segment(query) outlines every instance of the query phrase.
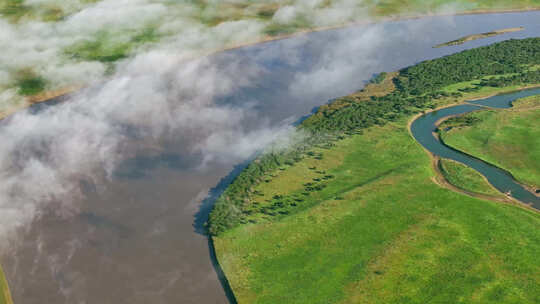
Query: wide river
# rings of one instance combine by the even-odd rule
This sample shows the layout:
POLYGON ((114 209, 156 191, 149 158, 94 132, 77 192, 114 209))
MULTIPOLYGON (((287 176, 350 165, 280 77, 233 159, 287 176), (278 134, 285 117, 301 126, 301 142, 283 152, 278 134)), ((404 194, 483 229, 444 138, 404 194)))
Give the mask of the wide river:
MULTIPOLYGON (((114 178, 98 191, 87 186, 81 214, 71 217, 62 217, 46 212, 21 236, 23 242, 1 259, 13 291, 15 304, 69 303, 129 304, 146 303, 227 303, 227 298, 211 261, 207 239, 200 231, 211 205, 208 195, 215 194, 240 168, 238 159, 208 163, 204 169, 192 166, 198 156, 184 150, 186 139, 182 137, 175 143, 168 143, 161 155, 138 155, 126 161, 114 178)), ((329 100, 359 90, 374 73, 396 70, 426 60, 507 39, 537 36, 540 32, 540 12, 527 12, 449 17, 434 17, 353 27, 310 34, 238 49, 219 54, 214 57, 233 56, 241 58, 242 66, 261 69, 254 84, 215 102, 219 104, 239 106, 248 105, 258 118, 244 121, 244 128, 257 127, 262 117, 270 126, 293 122, 329 100), (470 34, 524 25, 523 31, 471 42, 462 45, 436 49, 432 46, 470 34)), ((190 137, 188 144, 197 140, 190 137)))

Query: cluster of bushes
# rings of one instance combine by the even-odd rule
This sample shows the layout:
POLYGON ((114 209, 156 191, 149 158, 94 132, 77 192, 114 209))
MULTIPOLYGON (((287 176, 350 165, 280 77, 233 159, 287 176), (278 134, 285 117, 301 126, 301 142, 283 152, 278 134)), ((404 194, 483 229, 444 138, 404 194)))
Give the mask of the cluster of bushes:
POLYGON ((387 74, 386 72, 382 72, 378 74, 370 80, 370 83, 379 84, 383 82, 387 76, 387 74))
MULTIPOLYGON (((439 127, 441 129, 445 130, 449 130, 452 128, 467 127, 472 126, 480 122, 482 120, 481 119, 475 116, 467 115, 463 116, 458 116, 450 118, 442 123, 439 127)), ((439 129, 436 131, 440 131, 439 129)))
POLYGON ((531 38, 520 40, 509 40, 495 44, 470 50, 433 60, 429 60, 401 70, 399 75, 396 79, 396 84, 399 90, 405 93, 416 96, 435 91, 452 84, 479 79, 486 76, 515 73, 518 74, 522 72, 524 65, 538 64, 540 61, 540 49, 539 38, 531 38))
POLYGON ((40 93, 45 90, 47 84, 45 79, 30 69, 25 69, 18 72, 16 76, 16 84, 15 84, 18 88, 18 93, 23 96, 29 96, 34 95, 40 93))
MULTIPOLYGON (((447 93, 442 89, 446 86, 462 82, 482 79, 489 75, 508 74, 515 75, 481 81, 487 85, 498 84, 504 85, 540 82, 540 72, 523 72, 523 67, 538 64, 540 60, 540 37, 521 40, 511 40, 429 61, 401 70, 395 81, 396 91, 382 97, 373 96, 370 100, 360 102, 352 97, 344 97, 336 100, 331 104, 320 108, 317 113, 308 118, 298 127, 310 136, 287 150, 263 154, 250 164, 233 182, 217 200, 209 218, 208 227, 210 234, 216 235, 235 226, 248 221, 247 217, 254 212, 254 197, 258 194, 252 189, 258 184, 271 172, 285 165, 292 165, 306 157, 323 157, 309 152, 313 146, 328 148, 336 141, 375 125, 383 125, 405 115, 435 107, 434 99, 452 96, 457 97, 463 96, 460 92, 447 93)), ((279 214, 279 211, 288 212, 287 208, 297 203, 296 198, 277 198, 270 206, 258 211, 268 214, 279 214)), ((305 185, 304 193, 322 190, 324 177, 316 184, 305 185)))
MULTIPOLYGON (((240 220, 241 223, 252 222, 256 222, 252 215, 262 214, 271 217, 286 215, 290 213, 297 207, 305 201, 305 199, 313 193, 320 191, 327 187, 327 182, 335 177, 334 176, 323 171, 317 170, 316 167, 311 167, 310 170, 314 170, 321 177, 315 177, 312 182, 308 182, 303 185, 303 189, 299 192, 288 195, 274 195, 271 200, 268 200, 263 204, 253 200, 260 196, 265 196, 260 192, 255 190, 250 195, 250 203, 241 211, 245 217, 240 220)), ((317 159, 320 155, 312 155, 313 158, 317 159)))
POLYGON ((540 71, 531 71, 529 72, 524 72, 514 75, 502 77, 495 78, 483 79, 479 85, 479 86, 490 87, 502 87, 516 85, 526 83, 536 83, 540 82, 540 71))

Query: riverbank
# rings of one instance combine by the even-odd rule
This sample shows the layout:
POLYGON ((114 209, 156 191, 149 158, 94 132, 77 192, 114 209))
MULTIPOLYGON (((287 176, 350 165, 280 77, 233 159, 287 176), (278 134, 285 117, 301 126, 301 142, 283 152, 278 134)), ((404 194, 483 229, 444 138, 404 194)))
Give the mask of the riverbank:
MULTIPOLYGON (((492 296, 490 290, 481 286, 492 283, 504 290, 523 289, 520 285, 540 273, 537 268, 528 273, 512 272, 510 282, 503 278, 504 269, 530 262, 536 247, 528 245, 520 251, 512 249, 513 243, 522 241, 529 245, 540 225, 540 217, 534 213, 511 205, 497 203, 447 190, 431 182, 435 177, 429 157, 406 131, 406 119, 383 127, 375 127, 338 143, 329 150, 316 148, 315 153, 322 153, 322 160, 308 159, 274 175, 271 181, 253 189, 267 197, 282 196, 284 201, 289 197, 301 197, 302 184, 313 182, 313 167, 335 177, 319 192, 304 198, 304 202, 297 203, 301 211, 277 220, 260 218, 254 223, 243 225, 214 238, 219 259, 239 302, 274 303, 278 301, 296 303, 313 303, 313 299, 321 299, 320 303, 353 303, 363 299, 364 303, 401 302, 405 299, 416 299, 418 303, 435 298, 444 303, 456 303, 457 297, 480 303, 492 296), (492 258, 508 261, 510 251, 514 260, 491 268, 492 258), (498 223, 504 223, 519 230, 511 233, 498 223), (313 201, 313 207, 302 209, 301 204, 313 201), (495 243, 486 243, 496 235, 495 243), (486 223, 487 218, 494 218, 493 222, 486 223)), ((501 303, 518 299, 524 303, 532 303, 531 298, 506 295, 496 299, 501 303)))
POLYGON ((0 267, 0 304, 13 304, 13 303, 9 288, 5 275, 1 266, 0 267))

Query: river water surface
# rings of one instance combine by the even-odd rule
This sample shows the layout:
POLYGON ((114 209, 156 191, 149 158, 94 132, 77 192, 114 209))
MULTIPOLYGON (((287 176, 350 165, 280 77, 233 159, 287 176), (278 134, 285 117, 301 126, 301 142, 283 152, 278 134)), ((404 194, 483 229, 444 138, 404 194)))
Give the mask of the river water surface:
MULTIPOLYGON (((46 210, 21 237, 20 244, 1 259, 11 285, 16 304, 70 303, 107 304, 131 303, 227 303, 227 299, 211 261, 206 237, 199 232, 211 205, 211 200, 202 203, 209 195, 216 194, 242 166, 238 160, 210 162, 203 169, 193 165, 201 156, 188 151, 185 146, 198 139, 181 137, 167 143, 151 155, 141 153, 125 161, 112 181, 106 181, 100 187, 81 181, 85 196, 80 213, 70 217, 61 217, 46 210)), ((256 66, 262 71, 252 85, 214 102, 224 105, 248 105, 272 126, 297 120, 328 100, 357 91, 375 73, 395 70, 426 60, 507 39, 537 36, 540 31, 540 12, 517 13, 437 17, 392 22, 313 33, 289 39, 251 46, 215 55, 216 60, 228 56, 239 58, 246 67, 256 66), (463 45, 436 49, 432 46, 470 34, 524 25, 525 31, 470 42, 463 45)), ((258 127, 258 120, 246 120, 244 128, 258 127)))
POLYGON ((489 182, 496 188, 503 193, 510 192, 511 196, 524 203, 528 204, 537 209, 540 209, 540 198, 527 190, 513 179, 511 175, 505 171, 492 165, 448 147, 433 135, 437 128, 436 122, 448 117, 465 114, 474 111, 482 110, 486 106, 496 108, 510 108, 513 101, 517 99, 540 94, 540 88, 535 89, 525 90, 509 94, 500 95, 480 100, 469 102, 473 104, 458 105, 431 112, 424 115, 415 120, 411 126, 411 131, 416 140, 424 146, 429 151, 438 156, 454 160, 464 164, 474 169, 486 177, 489 182))

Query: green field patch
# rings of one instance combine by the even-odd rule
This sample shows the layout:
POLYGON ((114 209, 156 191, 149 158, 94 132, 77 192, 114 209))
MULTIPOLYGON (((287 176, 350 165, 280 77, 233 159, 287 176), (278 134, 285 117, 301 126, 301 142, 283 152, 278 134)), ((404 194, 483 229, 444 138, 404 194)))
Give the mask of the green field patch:
POLYGON ((5 275, 1 266, 0 267, 0 304, 13 304, 10 293, 9 288, 5 275))
POLYGON ((538 96, 532 96, 524 98, 519 99, 515 101, 512 103, 513 107, 511 110, 515 110, 519 111, 524 110, 535 109, 540 107, 540 96, 536 95, 538 96))
MULTIPOLYGON (((239 303, 536 303, 540 295, 540 267, 535 262, 540 245, 540 215, 527 209, 485 200, 438 186, 430 157, 408 132, 408 121, 417 113, 449 104, 519 89, 539 82, 538 75, 523 70, 523 66, 536 62, 538 39, 506 42, 426 62, 401 70, 392 78, 395 88, 386 94, 360 101, 352 95, 340 98, 305 120, 299 128, 311 135, 334 134, 320 140, 307 140, 280 153, 262 154, 240 174, 218 199, 210 216, 210 229, 218 258, 239 303), (480 80, 478 89, 449 93, 444 92, 445 87, 459 83, 455 88, 476 80, 480 80), (476 60, 472 69, 470 60, 476 60)), ((478 191, 486 190, 484 180, 461 167, 455 167, 451 173, 462 185, 478 191)), ((452 130, 475 129, 485 122, 483 118, 460 117, 451 120, 452 130)), ((530 113, 520 109, 521 100, 512 111, 530 113)))
POLYGON ((0 0, 0 16, 9 21, 15 23, 17 23, 27 19, 30 20, 37 20, 45 22, 55 22, 60 21, 68 15, 61 7, 53 3, 42 2, 28 3, 31 1, 17 0, 0 0))
POLYGON ((31 12, 30 6, 26 5, 24 0, 0 0, 0 14, 2 17, 12 21, 17 21, 24 16, 31 12))
POLYGON ((17 74, 15 86, 18 88, 18 93, 23 96, 29 96, 38 94, 44 91, 46 87, 47 83, 45 79, 30 69, 26 69, 18 72, 17 74))
POLYGON ((493 188, 483 176, 475 170, 463 164, 447 159, 441 159, 440 166, 441 171, 446 180, 451 184, 461 189, 472 192, 481 194, 497 196, 504 196, 500 192, 493 188))
POLYGON ((133 49, 143 44, 155 42, 159 40, 159 36, 153 26, 149 26, 139 31, 132 31, 123 33, 101 32, 96 35, 94 39, 82 41, 74 44, 64 50, 66 56, 79 61, 99 61, 105 63, 112 63, 124 58, 128 57, 133 49))
POLYGON ((104 34, 98 36, 95 40, 89 40, 77 43, 73 45, 65 50, 66 55, 76 60, 108 62, 113 62, 127 57, 129 48, 129 42, 118 42, 111 39, 104 34))
POLYGON ((240 226, 214 238, 219 259, 240 302, 253 303, 380 303, 376 299, 387 299, 391 302, 423 303, 433 297, 444 303, 454 303, 464 300, 469 303, 483 303, 487 298, 494 297, 492 302, 516 300, 531 303, 540 293, 529 291, 540 273, 539 267, 534 266, 521 273, 527 262, 532 263, 538 246, 540 218, 537 214, 511 206, 490 203, 451 192, 432 183, 430 179, 433 175, 428 157, 407 133, 404 121, 383 127, 374 127, 362 135, 353 136, 342 143, 349 148, 342 165, 335 169, 336 178, 332 182, 336 195, 322 200, 314 206, 278 220, 240 226), (510 260, 495 268, 491 260, 500 254, 510 260), (501 295, 490 293, 495 288, 503 289, 501 295), (520 243, 527 248, 517 249, 520 243))

